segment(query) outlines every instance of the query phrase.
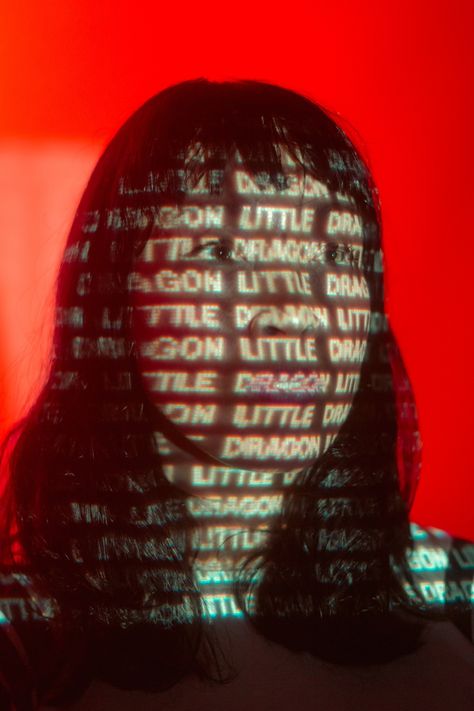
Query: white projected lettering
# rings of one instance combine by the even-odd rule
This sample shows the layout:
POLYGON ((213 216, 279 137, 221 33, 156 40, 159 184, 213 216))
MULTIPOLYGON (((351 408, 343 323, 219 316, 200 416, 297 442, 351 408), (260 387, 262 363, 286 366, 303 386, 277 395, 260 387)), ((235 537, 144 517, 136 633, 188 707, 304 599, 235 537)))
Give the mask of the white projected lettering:
POLYGON ((235 457, 265 459, 289 459, 301 457, 318 457, 320 450, 320 435, 308 436, 304 435, 298 436, 240 436, 226 435, 221 456, 227 458, 235 457))
MULTIPOLYGON (((183 596, 185 602, 176 604, 167 603, 151 608, 147 614, 147 619, 154 624, 159 623, 165 627, 175 624, 183 624, 188 623, 193 619, 194 613, 188 598, 183 596)), ((127 610, 127 616, 134 620, 134 613, 138 621, 140 619, 140 612, 133 610, 127 610)))
POLYGON ((92 277, 91 272, 85 272, 80 274, 77 281, 76 293, 80 296, 84 296, 90 292, 90 285, 92 277))
POLYGON ((438 604, 461 602, 466 600, 474 604, 474 586, 471 580, 451 581, 447 583, 443 580, 434 580, 432 581, 420 581, 419 585, 423 596, 426 601, 430 603, 440 603, 438 604))
POLYGON ((297 477, 300 473, 300 469, 296 469, 276 474, 272 472, 259 471, 252 471, 230 468, 225 468, 211 466, 205 467, 200 465, 192 467, 192 482, 193 486, 206 487, 226 487, 230 486, 238 488, 256 488, 276 486, 284 487, 292 485, 297 477))
POLYGON ((53 375, 52 389, 67 390, 73 388, 78 381, 79 375, 78 371, 56 371, 53 375))
POLYGON ((376 551, 380 546, 384 536, 384 531, 378 530, 373 530, 368 531, 340 529, 331 530, 322 528, 318 534, 318 540, 319 548, 324 551, 376 551))
MULTIPOLYGON (((231 239, 232 251, 236 256, 249 262, 272 263, 277 262, 302 265, 312 265, 325 264, 327 260, 328 243, 324 241, 312 240, 304 240, 288 237, 235 237, 231 239)), ((218 232, 214 235, 198 236, 194 237, 186 236, 179 236, 150 238, 146 243, 138 261, 145 264, 158 262, 163 259, 172 262, 195 259, 208 260, 212 258, 201 249, 195 256, 190 253, 197 247, 203 247, 218 241, 218 232)), ((351 252, 353 263, 360 266, 362 257, 362 248, 360 244, 351 243, 345 245, 351 252)))
POLYGON ((288 404, 284 405, 254 405, 240 404, 235 406, 232 418, 232 424, 241 428, 257 426, 269 427, 272 426, 296 428, 307 428, 311 426, 316 406, 312 405, 305 406, 288 404))
POLYGON ((357 372, 338 372, 337 375, 335 390, 334 389, 335 394, 339 394, 352 393, 357 391, 360 380, 360 374, 357 372))
POLYGON ((368 299, 370 295, 366 280, 363 276, 359 277, 355 275, 338 275, 330 273, 326 275, 326 294, 331 297, 333 296, 368 299))
POLYGON ((139 261, 145 264, 158 262, 163 258, 169 261, 178 261, 184 258, 191 250, 193 245, 193 241, 192 237, 174 236, 172 237, 166 237, 152 238, 148 239, 140 257, 139 261))
POLYGON ((331 424, 337 424, 339 425, 345 422, 350 411, 351 405, 349 404, 341 405, 343 404, 337 404, 327 403, 324 408, 323 421, 323 427, 331 424))
MULTIPOLYGON (((183 260, 190 261, 194 260, 203 261, 214 261, 211 254, 206 253, 205 249, 196 249, 214 244, 219 241, 217 229, 214 234, 202 236, 197 235, 193 237, 185 236, 179 236, 152 238, 148 240, 139 258, 138 263, 148 264, 164 260, 174 262, 183 260)), ((233 248, 233 252, 248 260, 246 254, 247 250, 243 250, 241 246, 242 239, 237 238, 233 238, 232 242, 233 248)))
POLYGON ((209 560, 195 567, 196 577, 197 580, 200 585, 220 585, 232 583, 234 577, 232 569, 228 569, 225 564, 220 566, 217 558, 211 558, 209 560))
POLYGON ((314 338, 306 338, 302 342, 300 338, 285 338, 275 337, 251 339, 245 337, 239 339, 240 354, 243 361, 286 361, 293 362, 312 361, 314 362, 318 360, 316 352, 316 344, 314 338))
POLYGON ((70 505, 70 509, 73 523, 91 523, 108 524, 114 521, 112 516, 111 518, 107 505, 103 504, 84 504, 73 502, 70 505))
POLYGON ((119 314, 112 314, 110 307, 105 307, 102 311, 102 327, 106 330, 119 330, 123 328, 124 323, 128 323, 128 314, 126 314, 124 309, 120 309, 119 314))
POLYGON ((205 501, 195 499, 191 499, 187 501, 188 509, 191 514, 199 518, 203 518, 215 516, 220 517, 232 516, 237 517, 248 518, 257 517, 261 518, 280 514, 284 495, 280 494, 279 495, 253 496, 245 496, 241 497, 232 495, 228 496, 207 496, 205 501))
POLYGON ((233 242, 234 251, 249 261, 264 262, 262 263, 285 262, 295 264, 323 263, 325 259, 325 254, 327 247, 325 242, 301 240, 286 238, 258 238, 254 239, 250 238, 235 238, 233 242))
POLYGON ((90 233, 95 233, 99 227, 101 214, 100 210, 96 210, 92 211, 86 211, 82 218, 82 232, 87 234, 90 233))
MULTIPOLYGON (((273 184, 264 172, 252 174, 243 166, 232 167, 218 197, 206 193, 207 183, 201 179, 196 191, 186 190, 181 206, 163 205, 123 208, 108 215, 110 229, 148 229, 148 237, 137 257, 128 283, 133 307, 130 322, 142 381, 152 403, 205 453, 223 460, 222 466, 205 464, 206 459, 186 454, 162 431, 152 432, 166 479, 185 493, 188 512, 198 523, 191 542, 198 551, 199 582, 207 588, 211 616, 237 614, 229 588, 238 557, 263 545, 274 518, 281 513, 284 489, 296 484, 306 469, 331 446, 350 413, 353 397, 359 386, 360 368, 371 322, 368 284, 362 273, 363 226, 353 197, 331 192, 319 179, 294 165, 289 172, 283 169, 273 184), (212 585, 219 585, 223 597, 213 596, 212 585)), ((368 506, 335 497, 330 501, 319 501, 319 516, 332 520, 354 513, 367 516, 368 506)), ((151 193, 157 188, 154 176, 123 183, 123 194, 133 196, 135 190, 151 193)), ((128 314, 104 311, 104 329, 121 328, 128 314)), ((134 519, 137 526, 152 516, 140 507, 134 519)), ((328 532, 328 547, 350 543, 328 532)), ((92 282, 85 276, 83 290, 92 282)))
POLYGON ((157 192, 158 184, 158 176, 151 171, 149 171, 145 179, 145 183, 140 186, 131 187, 129 176, 121 177, 119 181, 118 193, 122 195, 131 195, 157 192))
POLYGON ((331 433, 327 434, 325 434, 324 439, 324 451, 326 451, 331 445, 337 437, 337 434, 331 433))
POLYGON ((250 392, 259 393, 312 393, 327 392, 330 382, 330 373, 313 372, 281 373, 265 372, 261 373, 241 372, 237 374, 234 386, 234 393, 250 392))
MULTIPOLYGON (((322 486, 330 488, 332 487, 339 488, 347 485, 360 483, 356 475, 356 478, 350 469, 337 469, 335 468, 330 470, 321 482, 322 486)), ((373 484, 378 484, 383 480, 384 474, 382 470, 377 470, 371 473, 371 480, 373 484)))
POLYGON ((315 214, 315 208, 304 208, 300 209, 292 207, 283 207, 272 205, 264 206, 242 205, 239 221, 239 228, 246 231, 251 230, 286 230, 290 232, 311 232, 315 214))
POLYGON ((447 553, 441 548, 428 548, 424 546, 420 546, 409 556, 408 560, 410 569, 415 571, 424 570, 443 570, 447 567, 448 561, 447 553))
POLYGON ((343 339, 331 338, 329 341, 329 351, 331 362, 362 362, 365 356, 367 346, 367 342, 365 340, 357 339, 343 339))
POLYGON ((317 508, 318 512, 324 519, 328 519, 336 517, 348 516, 365 516, 376 515, 380 507, 380 503, 375 498, 363 499, 354 499, 353 498, 326 498, 322 499, 317 502, 317 508))
MULTIPOLYGON (((185 259, 189 260, 193 258, 189 253, 197 246, 203 246, 217 239, 213 236, 196 237, 174 235, 171 237, 166 237, 150 238, 147 242, 140 257, 139 261, 145 264, 150 263, 159 262, 163 259, 172 262, 180 261, 185 259)), ((197 258, 200 260, 210 259, 202 250, 197 258)))
POLYGON ((154 372, 144 372, 143 374, 146 379, 151 390, 158 391, 166 391, 182 393, 197 393, 216 392, 218 373, 211 371, 190 373, 186 371, 156 371, 154 372))
POLYGON ((336 211, 331 211, 327 221, 327 234, 331 235, 337 233, 362 236, 362 223, 361 219, 358 215, 346 211, 342 212, 336 211))
POLYGON ((140 561, 147 560, 155 561, 162 560, 174 560, 176 555, 173 538, 169 536, 158 542, 154 537, 138 540, 122 535, 116 534, 112 537, 101 536, 94 541, 96 548, 97 561, 124 560, 136 560, 140 561))
POLYGON ((221 325, 219 319, 219 304, 201 304, 181 303, 177 304, 146 305, 137 307, 138 311, 144 313, 147 325, 151 327, 171 325, 177 327, 188 327, 192 329, 218 329, 221 325))
POLYGON ((241 329, 246 328, 255 316, 263 314, 268 318, 269 322, 283 325, 297 323, 304 327, 311 325, 316 329, 329 329, 330 325, 329 310, 325 307, 302 305, 280 304, 279 307, 266 304, 239 304, 234 306, 234 321, 236 328, 241 329))
POLYGON ((151 276, 148 276, 133 272, 129 276, 128 287, 131 292, 160 293, 188 293, 211 292, 220 293, 223 288, 222 274, 218 271, 201 271, 193 269, 179 273, 172 270, 163 270, 151 276))
POLYGON ((268 180, 270 175, 264 174, 266 180, 264 185, 260 186, 256 183, 248 173, 242 170, 235 170, 235 186, 237 193, 247 195, 273 195, 277 193, 284 196, 301 197, 301 196, 328 199, 330 196, 327 186, 310 175, 303 176, 301 174, 289 173, 280 176, 285 178, 287 187, 277 191, 275 187, 268 180))
POLYGON ((181 502, 178 500, 168 500, 165 502, 161 502, 138 507, 134 506, 130 507, 130 521, 134 526, 145 527, 152 525, 159 525, 163 526, 171 521, 178 521, 181 517, 181 502))
POLYGON ((78 359, 99 356, 115 359, 124 357, 130 353, 130 348, 126 343, 125 338, 100 337, 96 339, 77 336, 71 340, 73 357, 78 359))
POLYGON ((217 404, 204 404, 172 403, 163 406, 163 411, 171 420, 177 424, 182 424, 184 423, 196 425, 210 425, 214 423, 217 411, 217 404))
MULTIPOLYGON (((303 163, 303 159, 300 147, 298 146, 292 146, 292 154, 286 145, 278 143, 277 146, 280 159, 282 165, 294 168, 300 163, 303 163), (294 160, 296 156, 297 161, 294 160)), ((235 164, 240 165, 244 163, 240 151, 236 150, 235 153, 235 164)))
POLYGON ((335 580, 352 584, 365 575, 369 568, 368 564, 364 561, 337 561, 327 566, 316 564, 315 568, 317 577, 320 582, 334 584, 335 580))
POLYGON ((339 329, 342 331, 362 331, 366 332, 369 330, 370 318, 370 309, 342 308, 337 308, 337 318, 339 329))
POLYGON ((468 543, 459 547, 459 549, 453 549, 453 555, 457 563, 461 568, 466 569, 474 569, 474 543, 468 543))
MULTIPOLYGON (((65 262, 87 262, 89 257, 90 245, 90 241, 86 240, 84 243, 77 242, 73 244, 66 248, 64 253, 63 260, 65 262)), ((84 228, 83 226, 83 231, 89 231, 84 228)))
POLYGON ((251 550, 263 544, 266 540, 268 535, 265 530, 243 530, 239 527, 225 526, 210 526, 204 530, 204 535, 200 537, 197 531, 193 538, 195 550, 214 550, 219 549, 233 551, 251 550))
POLYGON ((106 210, 105 215, 107 229, 114 231, 141 230, 145 230, 154 224, 155 219, 158 219, 158 208, 154 207, 136 208, 129 207, 119 208, 114 208, 106 210))
MULTIPOLYGON (((20 598, 16 598, 2 597, 0 601, 0 613, 6 617, 8 621, 14 622, 17 621, 26 621, 31 619, 31 615, 25 601, 20 598)), ((39 614, 37 618, 40 618, 39 614)))
POLYGON ((152 341, 143 343, 141 347, 141 353, 143 357, 153 360, 169 360, 184 359, 189 361, 202 360, 223 360, 225 356, 225 339, 222 337, 208 337, 190 336, 179 339, 166 336, 162 336, 152 341))
MULTIPOLYGON (((94 543, 91 558, 144 570, 139 582, 156 584, 156 570, 164 592, 189 591, 187 576, 174 565, 188 555, 182 538, 185 510, 197 525, 190 531, 192 549, 198 553, 193 571, 203 593, 204 617, 243 617, 231 590, 236 564, 265 545, 272 527, 283 510, 286 491, 303 480, 306 472, 337 439, 344 424, 350 419, 354 396, 359 388, 368 335, 389 329, 385 313, 370 313, 370 291, 383 267, 382 254, 366 244, 376 226, 365 201, 328 188, 316 169, 305 164, 307 146, 294 149, 305 168, 282 145, 277 147, 285 167, 274 175, 242 165, 241 156, 223 166, 198 141, 174 158, 166 176, 147 169, 119 179, 117 208, 89 211, 83 216, 82 241, 68 246, 64 258, 77 272, 92 268, 78 277, 76 299, 56 313, 59 327, 74 330, 66 334, 75 358, 107 357, 111 364, 87 362, 108 395, 98 405, 101 417, 125 433, 123 456, 144 457, 141 424, 149 422, 149 405, 155 406, 191 442, 218 460, 189 454, 169 440, 166 428, 154 423, 149 438, 159 454, 163 474, 142 461, 112 477, 114 490, 136 493, 126 507, 135 535, 113 528, 115 508, 102 503, 67 500, 68 520, 79 531, 81 524, 109 527, 94 543), (123 254, 134 254, 128 281, 130 309, 113 307, 124 288, 116 273, 123 254), (91 266, 97 238, 105 236, 104 275, 91 266), (96 317, 90 324, 82 297, 90 294, 96 317), (187 161, 200 164, 198 180, 190 182, 187 161), (139 372, 147 398, 137 397, 135 372, 139 372), (183 191, 175 205, 170 196, 177 185, 183 191), (164 499, 154 504, 158 483, 164 499)), ((320 582, 356 584, 377 561, 374 552, 385 543, 378 494, 360 495, 367 482, 367 470, 332 454, 327 461, 340 463, 319 478, 313 512, 324 522, 317 530, 312 563, 320 582), (348 518, 359 517, 359 530, 348 518), (355 556, 339 555, 354 550, 355 556)), ((471 581, 429 580, 422 591, 428 600, 455 601, 473 597, 471 581)), ((436 548, 421 547, 408 558, 412 570, 424 574, 447 569, 447 556, 439 541, 436 548)), ((167 626, 192 620, 194 612, 187 595, 183 603, 158 605, 149 610, 148 619, 167 626)), ((335 186, 364 172, 349 152, 331 151, 327 159, 341 173, 332 175, 335 186)), ((89 386, 71 362, 53 376, 56 391, 89 386)), ((466 546, 453 554, 466 575, 474 568, 474 546, 466 546)), ((374 391, 393 388, 392 376, 374 372, 370 382, 374 391)), ((81 472, 70 471, 58 478, 59 487, 77 483, 81 472)), ((370 483, 381 486, 387 475, 383 466, 371 473, 370 483)), ((44 414, 61 427, 63 410, 48 408, 44 414)), ((82 562, 83 546, 72 546, 73 561, 82 562)), ((254 150, 251 163, 258 163, 259 151, 254 150)), ((109 492, 105 477, 100 492, 109 492)), ((413 415, 407 406, 401 417, 413 415)))
MULTIPOLYGON (((149 171, 143 183, 139 186, 135 185, 131 186, 129 177, 122 177, 119 182, 118 192, 122 195, 137 195, 151 193, 162 193, 164 185, 157 174, 149 171)), ((206 176, 202 176, 195 184, 190 184, 187 178, 189 173, 182 169, 175 169, 174 174, 178 179, 178 184, 181 190, 185 189, 190 195, 199 194, 209 194, 210 191, 207 185, 206 176)), ((208 175, 209 184, 213 186, 221 185, 223 177, 223 171, 218 169, 210 169, 208 175)))
POLYGON ((217 617, 222 618, 230 616, 237 617, 243 617, 243 612, 238 608, 234 597, 229 593, 225 594, 203 594, 204 611, 203 615, 205 619, 217 617))
POLYGON ((183 207, 167 206, 155 206, 154 205, 139 208, 131 207, 114 208, 106 211, 106 220, 107 228, 111 230, 143 230, 153 228, 170 229, 183 228, 193 230, 200 229, 221 228, 224 224, 225 211, 223 205, 187 205, 183 207))
POLYGON ((245 470, 225 467, 194 465, 192 468, 192 481, 193 485, 204 487, 215 486, 224 487, 230 486, 241 487, 270 487, 274 485, 275 475, 269 472, 252 472, 245 470))
POLYGON ((239 271, 237 274, 237 286, 238 292, 242 294, 265 293, 277 294, 282 292, 282 290, 289 294, 305 294, 312 295, 309 272, 279 271, 268 271, 254 272, 239 271))
POLYGON ((207 205, 203 207, 198 205, 187 205, 180 209, 172 207, 161 207, 159 210, 159 221, 157 226, 165 228, 173 228, 183 226, 191 229, 206 228, 221 228, 224 224, 224 205, 207 205))

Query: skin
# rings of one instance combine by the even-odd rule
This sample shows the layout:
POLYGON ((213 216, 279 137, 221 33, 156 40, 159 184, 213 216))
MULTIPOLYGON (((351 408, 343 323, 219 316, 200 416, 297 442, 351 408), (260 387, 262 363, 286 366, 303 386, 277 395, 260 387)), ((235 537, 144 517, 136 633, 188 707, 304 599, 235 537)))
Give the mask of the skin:
MULTIPOLYGON (((144 387, 153 404, 178 426, 183 434, 226 466, 249 472, 295 472, 313 463, 330 445, 348 414, 356 386, 368 330, 369 308, 367 285, 356 262, 361 248, 361 219, 354 204, 335 195, 314 178, 304 179, 302 170, 287 164, 283 170, 290 181, 288 190, 259 192, 236 159, 228 163, 223 178, 223 194, 214 196, 189 188, 179 209, 161 209, 159 226, 136 263, 130 286, 134 308, 133 330, 144 387), (268 255, 274 240, 306 244, 290 257, 268 255), (339 293, 337 287, 343 274, 358 280, 358 294, 339 293), (280 438, 276 448, 270 446, 275 435, 280 438), (256 437, 251 447, 247 438, 256 437)), ((166 465, 172 465, 183 485, 190 482, 196 460, 161 436, 158 446, 166 465)))

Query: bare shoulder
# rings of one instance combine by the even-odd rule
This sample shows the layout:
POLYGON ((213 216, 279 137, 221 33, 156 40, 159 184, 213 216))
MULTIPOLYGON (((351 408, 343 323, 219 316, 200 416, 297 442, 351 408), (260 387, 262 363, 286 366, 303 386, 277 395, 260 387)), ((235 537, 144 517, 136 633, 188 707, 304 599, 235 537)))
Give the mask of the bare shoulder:
POLYGON ((441 529, 430 527, 423 527, 411 522, 411 528, 415 546, 409 557, 410 568, 423 599, 428 606, 443 611, 466 638, 474 645, 474 541, 456 537, 441 529))
MULTIPOLYGON (((428 708, 432 711, 470 711, 474 708, 474 654, 472 646, 452 623, 441 622, 429 624, 424 634, 423 645, 418 651, 388 664, 354 669, 326 663, 306 653, 297 654, 246 630, 230 639, 237 676, 225 685, 205 683, 192 675, 164 693, 154 694, 121 691, 97 680, 89 687, 80 701, 70 707, 70 711, 187 711, 240 711, 244 708, 257 708, 263 711, 287 711, 294 708, 300 711, 347 711, 348 707, 369 711, 417 711, 428 708)), ((54 711, 43 706, 39 711, 54 711)))

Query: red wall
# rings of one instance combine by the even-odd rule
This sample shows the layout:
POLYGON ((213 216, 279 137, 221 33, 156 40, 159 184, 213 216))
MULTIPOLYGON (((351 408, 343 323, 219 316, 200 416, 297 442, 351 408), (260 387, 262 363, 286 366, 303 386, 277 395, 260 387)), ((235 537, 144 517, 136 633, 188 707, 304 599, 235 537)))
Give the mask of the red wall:
POLYGON ((49 0, 42 3, 24 1, 4 6, 0 26, 2 110, 0 114, 0 395, 4 427, 22 412, 32 386, 39 383, 47 352, 50 296, 61 248, 79 194, 101 148, 127 116, 150 95, 171 83, 200 76, 213 79, 252 78, 277 83, 304 93, 347 118, 363 139, 382 198, 388 278, 388 308, 411 374, 419 406, 424 449, 423 473, 412 517, 421 524, 444 528, 455 534, 474 539, 473 478, 471 461, 473 381, 468 340, 472 303, 470 200, 473 191, 472 84, 474 57, 471 47, 474 6, 470 0, 453 0, 449 5, 431 0, 384 2, 373 0, 322 2, 310 0, 291 5, 243 0, 227 8, 223 2, 175 3, 82 0, 76 4, 49 0))

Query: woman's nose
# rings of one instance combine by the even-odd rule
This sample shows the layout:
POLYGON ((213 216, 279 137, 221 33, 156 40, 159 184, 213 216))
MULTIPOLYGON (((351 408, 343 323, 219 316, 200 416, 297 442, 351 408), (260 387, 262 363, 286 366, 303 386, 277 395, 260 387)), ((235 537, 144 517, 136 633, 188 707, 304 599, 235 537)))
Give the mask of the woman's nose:
POLYGON ((303 305, 298 307, 282 308, 271 306, 260 311, 253 317, 249 323, 249 334, 254 337, 277 335, 297 337, 315 332, 319 325, 319 319, 309 307, 303 305))

